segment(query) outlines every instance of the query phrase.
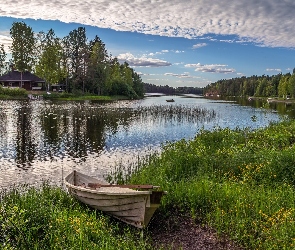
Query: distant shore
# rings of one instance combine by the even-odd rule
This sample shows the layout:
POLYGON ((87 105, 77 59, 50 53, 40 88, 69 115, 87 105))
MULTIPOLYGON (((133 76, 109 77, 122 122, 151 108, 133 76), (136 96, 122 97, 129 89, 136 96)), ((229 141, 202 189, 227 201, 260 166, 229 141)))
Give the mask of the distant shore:
POLYGON ((287 99, 272 97, 274 98, 268 97, 270 98, 262 97, 251 97, 253 96, 249 97, 248 98, 249 101, 254 100, 265 100, 269 103, 283 103, 290 104, 295 103, 295 99, 287 99))

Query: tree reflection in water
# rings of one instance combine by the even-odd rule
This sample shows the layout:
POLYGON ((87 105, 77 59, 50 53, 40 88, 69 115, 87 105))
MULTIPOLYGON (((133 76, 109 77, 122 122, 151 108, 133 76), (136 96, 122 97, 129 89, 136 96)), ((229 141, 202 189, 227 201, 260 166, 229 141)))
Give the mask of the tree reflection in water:
POLYGON ((67 171, 80 168, 88 173, 104 172, 113 156, 117 160, 135 160, 134 155, 145 148, 158 146, 166 141, 177 140, 187 137, 194 137, 198 129, 207 123, 218 123, 220 111, 216 112, 216 107, 210 106, 208 101, 206 108, 201 104, 195 101, 184 104, 176 102, 172 104, 155 104, 141 105, 141 101, 123 101, 108 103, 85 101, 80 102, 44 101, 32 101, 0 100, 0 170, 2 174, 0 180, 14 180, 16 175, 24 181, 31 177, 33 182, 41 177, 48 178, 61 178, 61 167, 67 171))

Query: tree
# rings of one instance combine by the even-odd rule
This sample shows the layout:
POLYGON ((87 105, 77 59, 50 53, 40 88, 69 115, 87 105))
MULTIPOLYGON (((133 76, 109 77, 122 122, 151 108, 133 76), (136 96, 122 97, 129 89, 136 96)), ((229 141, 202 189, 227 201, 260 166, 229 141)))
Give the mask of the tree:
POLYGON ((45 36, 45 38, 43 42, 43 46, 40 58, 36 66, 36 74, 40 77, 44 78, 45 80, 48 85, 48 91, 49 89, 49 84, 57 83, 61 79, 63 74, 61 69, 61 65, 62 47, 60 43, 60 41, 55 35, 54 31, 51 28, 45 36))
POLYGON ((98 94, 101 94, 106 91, 106 82, 108 71, 108 56, 107 52, 105 48, 105 44, 96 36, 94 40, 90 42, 90 57, 88 63, 87 71, 87 75, 89 86, 90 89, 94 92, 98 94))
POLYGON ((144 83, 142 81, 141 77, 132 69, 133 86, 133 88, 136 93, 139 97, 143 97, 144 95, 144 83))
POLYGON ((133 84, 132 71, 127 62, 124 62, 124 63, 120 65, 120 68, 121 76, 126 84, 127 84, 132 87, 133 87, 133 84))
POLYGON ((293 99, 295 96, 295 73, 293 73, 290 77, 288 81, 288 91, 292 97, 293 99))
MULTIPOLYGON (((14 61, 14 65, 20 72, 24 72, 26 70, 32 71, 31 70, 34 64, 34 50, 35 44, 34 33, 31 27, 26 25, 24 22, 13 22, 11 30, 10 28, 10 33, 12 40, 12 44, 11 48, 13 61, 14 61)), ((22 80, 21 83, 22 85, 22 80)))
POLYGON ((5 63, 7 55, 4 49, 4 45, 2 43, 0 46, 0 75, 2 75, 3 70, 4 72, 5 67, 5 63))
POLYGON ((287 96, 288 94, 288 81, 290 77, 290 74, 287 74, 282 76, 279 82, 278 89, 278 93, 279 97, 283 97, 283 98, 287 96))
MULTIPOLYGON (((10 33, 12 40, 12 44, 11 48, 14 65, 21 73, 21 77, 24 71, 27 70, 31 71, 32 68, 34 64, 34 50, 35 44, 34 33, 31 27, 26 25, 24 22, 13 22, 11 30, 10 28, 10 33)), ((21 88, 22 86, 22 78, 20 82, 21 88)))
POLYGON ((66 43, 68 46, 68 52, 70 59, 71 66, 70 70, 72 75, 72 80, 73 88, 74 90, 78 89, 82 89, 84 92, 84 84, 86 76, 86 72, 87 58, 89 58, 88 48, 87 44, 86 31, 84 27, 78 27, 78 29, 75 29, 69 33, 69 34, 65 39, 66 43))

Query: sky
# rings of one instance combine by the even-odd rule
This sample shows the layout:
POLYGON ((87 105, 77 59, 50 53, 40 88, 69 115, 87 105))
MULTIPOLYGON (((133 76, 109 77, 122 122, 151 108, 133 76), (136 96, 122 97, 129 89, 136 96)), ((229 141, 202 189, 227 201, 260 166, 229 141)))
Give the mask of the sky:
POLYGON ((85 27, 88 39, 92 39, 97 35, 105 43, 108 53, 117 58, 122 62, 126 61, 141 77, 144 82, 162 86, 167 85, 173 87, 204 87, 213 82, 224 79, 256 75, 275 75, 279 73, 292 73, 295 66, 295 0, 141 0, 50 0, 1 0, 0 7, 0 44, 4 44, 7 52, 12 41, 9 32, 13 22, 24 22, 32 28, 34 32, 47 31, 52 28, 57 36, 61 38, 69 34, 69 32, 80 27, 85 27))

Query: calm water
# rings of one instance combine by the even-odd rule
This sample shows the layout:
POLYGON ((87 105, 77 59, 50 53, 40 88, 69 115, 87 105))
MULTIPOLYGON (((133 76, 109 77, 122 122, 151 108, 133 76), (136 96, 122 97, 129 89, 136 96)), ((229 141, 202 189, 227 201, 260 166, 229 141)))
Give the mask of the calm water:
POLYGON ((110 103, 105 103, 85 101, 80 102, 24 101, 0 100, 0 188, 21 183, 39 183, 46 178, 58 185, 62 185, 62 178, 74 169, 79 170, 96 177, 104 177, 116 164, 128 164, 136 161, 139 157, 159 149, 161 145, 167 142, 193 138, 201 128, 212 129, 217 126, 234 128, 239 127, 256 128, 266 126, 272 121, 279 121, 283 115, 288 115, 294 119, 294 107, 278 105, 264 109, 260 108, 265 104, 259 102, 210 100, 197 97, 179 97, 173 96, 175 103, 165 102, 172 97, 163 96, 159 97, 150 97, 137 101, 121 101, 110 103))

